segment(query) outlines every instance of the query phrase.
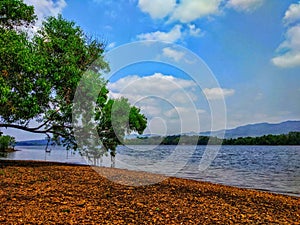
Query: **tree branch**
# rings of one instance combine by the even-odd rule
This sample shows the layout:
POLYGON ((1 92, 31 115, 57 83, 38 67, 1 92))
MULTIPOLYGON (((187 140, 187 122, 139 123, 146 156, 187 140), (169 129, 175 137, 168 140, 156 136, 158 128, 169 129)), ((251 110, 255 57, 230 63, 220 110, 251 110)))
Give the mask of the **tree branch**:
MULTIPOLYGON (((29 128, 24 126, 13 124, 0 124, 0 127, 10 128, 17 129, 33 133, 47 134, 46 135, 49 133, 54 134, 61 136, 65 136, 65 135, 59 132, 53 131, 53 127, 49 128, 46 130, 38 130, 43 126, 41 126, 34 128, 29 128)), ((67 127, 65 128, 69 128, 71 127, 67 127)), ((63 127, 62 125, 61 127, 63 127)))

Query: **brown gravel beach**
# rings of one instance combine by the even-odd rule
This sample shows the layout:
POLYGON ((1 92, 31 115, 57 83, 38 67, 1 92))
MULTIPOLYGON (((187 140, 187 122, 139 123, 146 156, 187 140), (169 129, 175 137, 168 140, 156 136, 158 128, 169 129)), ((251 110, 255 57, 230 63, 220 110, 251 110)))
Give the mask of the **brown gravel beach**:
POLYGON ((300 224, 300 198, 281 195, 208 183, 175 178, 169 178, 162 181, 161 177, 149 174, 109 168, 99 168, 100 174, 88 166, 69 165, 57 163, 26 161, 14 161, 2 160, 0 164, 0 224, 300 224), (161 183, 143 186, 128 186, 119 184, 123 182, 142 181, 157 178, 161 183), (118 181, 119 183, 114 182, 100 175, 104 174, 118 181))

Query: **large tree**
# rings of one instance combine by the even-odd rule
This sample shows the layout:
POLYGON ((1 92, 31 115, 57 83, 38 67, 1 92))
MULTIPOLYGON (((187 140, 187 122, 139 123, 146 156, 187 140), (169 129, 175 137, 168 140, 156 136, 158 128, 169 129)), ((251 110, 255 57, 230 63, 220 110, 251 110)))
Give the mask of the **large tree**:
POLYGON ((86 139, 79 140, 87 143, 78 143, 75 137, 74 124, 82 123, 96 125, 97 141, 101 149, 101 153, 109 151, 114 157, 116 145, 120 144, 126 132, 136 131, 142 133, 146 126, 146 119, 136 107, 130 105, 126 99, 108 99, 107 81, 102 78, 100 73, 106 72, 110 69, 103 57, 104 47, 103 43, 95 39, 88 38, 81 29, 72 22, 66 20, 61 16, 48 18, 39 30, 34 33, 28 31, 28 27, 33 26, 36 17, 32 6, 28 6, 20 0, 5 0, 0 2, 0 127, 13 128, 35 133, 45 134, 50 140, 74 149, 81 147, 89 149, 90 137, 95 138, 87 128, 93 129, 92 126, 79 126, 81 135, 86 135, 86 139), (85 100, 74 103, 75 94, 78 98, 82 96, 85 100), (77 89, 80 82, 84 82, 83 88, 77 89), (97 96, 89 99, 85 99, 88 96, 97 96), (121 121, 114 125, 113 120, 121 121))

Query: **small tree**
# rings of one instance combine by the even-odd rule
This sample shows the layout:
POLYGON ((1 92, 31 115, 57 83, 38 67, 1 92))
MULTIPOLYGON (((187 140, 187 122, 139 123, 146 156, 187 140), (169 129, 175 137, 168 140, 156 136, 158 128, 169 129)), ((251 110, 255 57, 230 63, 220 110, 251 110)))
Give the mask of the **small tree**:
POLYGON ((0 151, 7 151, 9 147, 10 148, 14 148, 15 144, 15 138, 7 135, 3 136, 0 136, 0 151))

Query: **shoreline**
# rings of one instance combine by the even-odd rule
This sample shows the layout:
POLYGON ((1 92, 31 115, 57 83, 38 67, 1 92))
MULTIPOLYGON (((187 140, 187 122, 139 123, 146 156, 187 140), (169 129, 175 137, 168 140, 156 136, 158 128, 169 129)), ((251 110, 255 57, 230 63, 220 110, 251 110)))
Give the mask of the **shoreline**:
POLYGON ((17 149, 12 148, 8 148, 3 151, 0 151, 0 153, 9 153, 18 151, 22 151, 17 149))
MULTIPOLYGON (((173 176, 168 176, 163 174, 159 174, 143 171, 137 171, 128 169, 120 168, 116 168, 101 166, 96 166, 88 164, 69 162, 48 161, 40 160, 24 160, 4 159, 0 159, 0 166, 2 161, 8 161, 13 163, 11 163, 12 165, 19 164, 23 164, 23 162, 26 164, 30 163, 37 164, 41 164, 49 166, 53 165, 62 166, 75 166, 73 167, 79 166, 90 167, 94 169, 92 170, 102 169, 102 173, 100 170, 100 175, 104 175, 105 178, 105 169, 106 170, 114 170, 119 171, 125 173, 123 172, 134 173, 132 174, 138 173, 149 174, 154 176, 158 176, 158 182, 170 178, 181 179, 190 181, 201 182, 229 187, 243 189, 251 191, 255 191, 272 194, 300 198, 300 195, 292 192, 281 192, 271 191, 267 189, 257 189, 249 187, 236 186, 223 183, 218 183, 210 181, 200 180, 190 178, 186 178, 173 176)), ((146 185, 150 185, 148 184, 146 182, 146 185)), ((20 150, 15 150, 18 151, 22 151, 20 150)), ((106 177, 107 178, 109 179, 109 177, 106 177)), ((124 182, 126 181, 121 181, 124 182)))
MULTIPOLYGON (((88 165, 82 165, 54 162, 32 161, 0 160, 0 224, 26 224, 30 223, 39 224, 158 224, 227 224, 231 223, 238 224, 260 223, 267 224, 271 223, 282 224, 296 224, 300 219, 300 198, 291 196, 228 186, 200 181, 171 177, 154 184, 145 186, 126 186, 103 177, 88 165)), ((148 179, 146 173, 112 168, 99 168, 101 173, 105 173, 118 181, 126 180, 130 182, 148 179)))

